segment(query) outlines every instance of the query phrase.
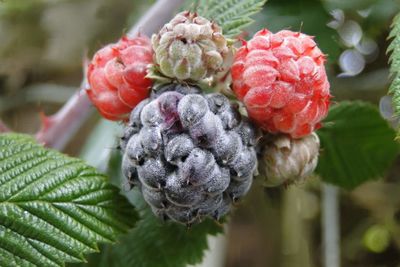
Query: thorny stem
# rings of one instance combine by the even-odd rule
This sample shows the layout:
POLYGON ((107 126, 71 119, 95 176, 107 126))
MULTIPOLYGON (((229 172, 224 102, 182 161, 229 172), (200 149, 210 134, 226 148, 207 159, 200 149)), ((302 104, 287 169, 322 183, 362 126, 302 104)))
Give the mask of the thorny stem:
POLYGON ((54 148, 60 150, 62 150, 68 142, 90 115, 92 111, 90 102, 85 92, 85 81, 83 81, 81 87, 64 105, 57 113, 49 117, 42 116, 42 127, 36 135, 36 139, 45 146, 54 148))
MULTIPOLYGON (((92 112, 91 104, 84 90, 88 87, 85 79, 84 79, 79 90, 73 95, 57 113, 49 117, 43 117, 43 125, 41 130, 36 135, 37 141, 47 146, 60 150, 62 150, 68 142, 87 119, 92 112)), ((128 32, 128 36, 134 36, 139 33, 150 35, 160 29, 171 17, 173 13, 185 0, 158 0, 128 32)))
POLYGON ((0 120, 0 133, 2 133, 11 132, 11 131, 5 124, 5 123, 0 120))

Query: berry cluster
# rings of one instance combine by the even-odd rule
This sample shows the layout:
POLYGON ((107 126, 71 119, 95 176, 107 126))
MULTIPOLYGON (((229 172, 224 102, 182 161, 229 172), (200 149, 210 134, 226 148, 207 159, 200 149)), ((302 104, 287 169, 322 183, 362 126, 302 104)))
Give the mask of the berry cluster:
POLYGON ((275 34, 265 29, 259 32, 249 41, 236 50, 223 35, 221 27, 196 14, 185 11, 180 13, 149 39, 143 36, 132 38, 124 37, 118 43, 107 46, 96 53, 88 69, 88 81, 91 88, 86 91, 93 103, 106 119, 126 121, 126 127, 120 144, 123 154, 122 170, 131 185, 138 187, 155 214, 164 219, 168 219, 188 225, 202 221, 206 216, 218 219, 228 213, 232 205, 249 191, 258 165, 261 172, 266 178, 265 186, 274 186, 295 182, 303 179, 315 169, 318 158, 319 143, 318 136, 312 132, 321 126, 320 122, 327 114, 329 106, 329 84, 324 67, 325 57, 310 36, 289 31, 282 31, 275 34), (239 102, 233 102, 221 93, 205 94, 200 86, 206 84, 218 86, 222 80, 224 88, 231 87, 239 102), (264 133, 262 141, 258 130, 251 122, 255 123, 264 133), (246 109, 239 109, 242 103, 246 109))

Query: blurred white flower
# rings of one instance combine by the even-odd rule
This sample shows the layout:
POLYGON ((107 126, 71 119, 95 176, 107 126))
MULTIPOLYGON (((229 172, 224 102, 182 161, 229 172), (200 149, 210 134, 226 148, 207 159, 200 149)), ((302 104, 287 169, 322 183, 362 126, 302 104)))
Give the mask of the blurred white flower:
POLYGON ((357 10, 357 12, 361 17, 366 18, 371 14, 372 9, 370 7, 362 10, 357 10))
POLYGON ((347 20, 342 26, 337 29, 338 33, 344 44, 348 47, 353 47, 355 46, 361 41, 363 34, 361 27, 358 23, 352 20, 347 20))
POLYGON ((362 72, 362 71, 365 67, 366 62, 362 54, 356 50, 354 49, 346 49, 340 56, 339 61, 339 65, 343 73, 339 74, 338 77, 349 77, 354 76, 362 72))
POLYGON ((345 16, 343 10, 339 9, 335 9, 330 12, 331 16, 332 14, 333 20, 328 23, 327 24, 328 27, 335 29, 337 29, 343 25, 345 18, 345 16))

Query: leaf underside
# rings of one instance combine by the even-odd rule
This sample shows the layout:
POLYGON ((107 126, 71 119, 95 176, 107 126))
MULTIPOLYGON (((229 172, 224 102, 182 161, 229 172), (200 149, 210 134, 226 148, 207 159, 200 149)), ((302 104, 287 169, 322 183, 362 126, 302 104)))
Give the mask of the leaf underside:
POLYGON ((399 147, 394 140, 395 136, 395 132, 380 115, 378 110, 375 106, 359 101, 355 102, 343 102, 331 108, 328 116, 324 122, 324 127, 318 131, 321 141, 321 150, 317 172, 325 181, 348 189, 352 189, 364 182, 382 177, 387 169, 390 167, 399 151, 399 147))
POLYGON ((64 266, 66 262, 78 262, 85 261, 83 254, 99 251, 97 242, 112 242, 116 240, 117 234, 127 231, 136 221, 137 216, 133 208, 126 199, 119 194, 117 189, 109 183, 106 177, 87 165, 81 160, 68 157, 58 152, 45 149, 28 136, 13 134, 2 134, 0 138, 0 266, 64 266))
POLYGON ((400 13, 394 17, 391 31, 389 35, 389 39, 393 39, 392 40, 387 50, 390 55, 389 62, 391 75, 393 80, 389 88, 389 92, 393 97, 393 103, 394 111, 396 116, 400 116, 400 13))
POLYGON ((254 20, 250 17, 257 13, 261 10, 263 6, 266 2, 266 0, 199 0, 196 6, 193 6, 198 14, 211 20, 215 22, 222 27, 224 35, 229 38, 233 38, 238 36, 241 32, 242 29, 250 25, 254 20))

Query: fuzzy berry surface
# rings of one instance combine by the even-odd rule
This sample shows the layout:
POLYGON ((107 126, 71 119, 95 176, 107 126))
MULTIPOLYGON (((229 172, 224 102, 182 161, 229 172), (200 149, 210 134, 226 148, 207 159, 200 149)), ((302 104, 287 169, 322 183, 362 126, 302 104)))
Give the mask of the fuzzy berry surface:
POLYGON ((146 78, 148 65, 152 63, 153 55, 152 49, 149 38, 145 36, 139 36, 133 38, 125 37, 121 38, 117 43, 107 45, 98 51, 94 56, 88 68, 87 77, 89 87, 86 91, 91 101, 96 107, 102 116, 107 119, 116 121, 119 120, 127 120, 132 109, 141 101, 149 96, 152 81, 146 78))
POLYGON ((161 29, 159 33, 152 36, 152 43, 155 54, 155 60, 160 70, 165 76, 182 81, 190 81, 195 82, 206 78, 210 78, 227 69, 227 62, 232 52, 228 46, 227 41, 222 33, 222 29, 216 24, 192 12, 185 11, 178 14, 168 23, 161 29))
POLYGON ((264 29, 255 34, 253 38, 241 47, 236 54, 231 70, 233 82, 233 91, 246 107, 249 117, 264 130, 271 133, 285 133, 294 138, 300 138, 309 134, 320 127, 320 121, 327 115, 330 102, 329 84, 324 65, 326 58, 317 46, 312 37, 302 33, 285 30, 275 33, 264 29))
POLYGON ((166 89, 161 87, 159 95, 155 94, 152 99, 147 99, 141 102, 133 111, 121 142, 121 148, 123 152, 122 169, 130 184, 139 188, 145 200, 150 206, 155 214, 165 220, 171 220, 188 225, 200 222, 206 217, 211 217, 217 220, 229 212, 232 204, 240 199, 249 191, 257 165, 257 157, 255 149, 257 133, 250 123, 239 113, 236 106, 232 105, 228 99, 221 94, 200 95, 192 93, 200 90, 195 87, 187 87, 187 95, 181 85, 168 85, 166 89))
POLYGON ((260 170, 261 175, 265 177, 264 185, 268 187, 280 186, 281 185, 289 185, 293 183, 303 183, 314 171, 318 162, 320 143, 318 135, 315 133, 311 134, 299 139, 294 139, 285 134, 273 135, 265 136, 264 140, 265 144, 261 145, 260 170))

